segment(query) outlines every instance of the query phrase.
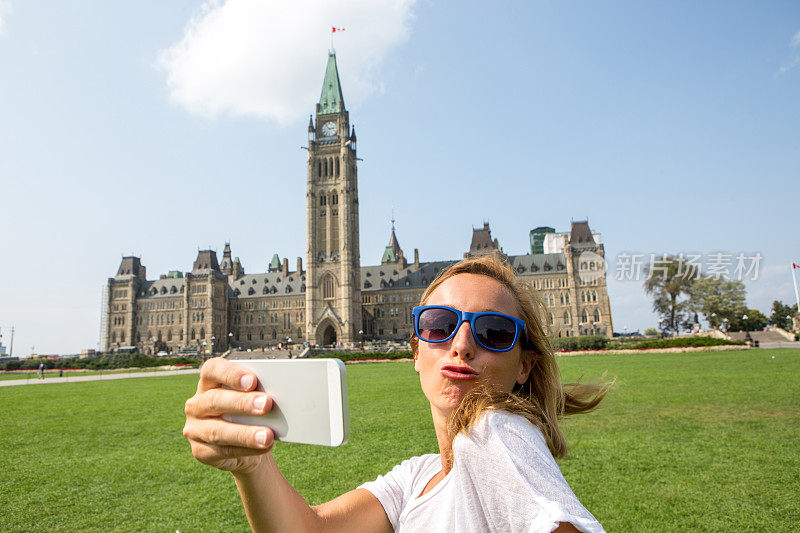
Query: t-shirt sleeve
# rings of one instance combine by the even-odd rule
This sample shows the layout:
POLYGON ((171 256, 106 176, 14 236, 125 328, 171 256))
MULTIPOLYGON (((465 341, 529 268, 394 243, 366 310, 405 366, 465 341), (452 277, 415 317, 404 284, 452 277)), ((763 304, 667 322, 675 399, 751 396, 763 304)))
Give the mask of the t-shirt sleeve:
POLYGON ((358 488, 368 490, 377 498, 383 507, 393 528, 397 529, 398 520, 405 506, 414 498, 415 482, 420 476, 421 471, 426 469, 431 461, 435 461, 438 456, 425 455, 411 458, 403 461, 386 474, 378 476, 376 480, 362 484, 358 488))
POLYGON ((540 430, 522 417, 500 410, 490 410, 480 417, 468 435, 459 434, 453 442, 456 514, 456 531, 553 531, 561 521, 572 523, 578 530, 589 533, 603 532, 603 528, 590 512, 583 507, 568 485, 548 448, 540 430))

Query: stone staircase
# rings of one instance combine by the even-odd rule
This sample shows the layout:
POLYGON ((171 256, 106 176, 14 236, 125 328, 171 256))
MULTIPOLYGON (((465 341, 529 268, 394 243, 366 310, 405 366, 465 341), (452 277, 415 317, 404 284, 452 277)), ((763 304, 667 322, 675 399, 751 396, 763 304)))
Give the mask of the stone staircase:
POLYGON ((253 350, 241 351, 235 350, 229 351, 222 355, 225 358, 233 360, 269 359, 289 359, 303 357, 308 350, 308 348, 304 349, 298 349, 290 350, 286 349, 274 350, 253 350))
POLYGON ((732 341, 745 341, 748 335, 755 343, 756 341, 760 347, 766 344, 772 345, 779 344, 795 344, 792 336, 790 340, 785 332, 781 331, 755 331, 751 332, 729 332, 728 335, 732 341))

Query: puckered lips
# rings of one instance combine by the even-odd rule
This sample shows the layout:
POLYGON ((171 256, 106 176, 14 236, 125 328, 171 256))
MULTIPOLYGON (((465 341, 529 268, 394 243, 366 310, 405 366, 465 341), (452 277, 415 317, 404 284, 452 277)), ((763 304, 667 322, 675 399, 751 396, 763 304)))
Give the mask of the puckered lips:
POLYGON ((476 379, 478 376, 478 372, 468 366, 456 365, 445 365, 441 368, 440 372, 444 377, 456 380, 465 380, 476 379))

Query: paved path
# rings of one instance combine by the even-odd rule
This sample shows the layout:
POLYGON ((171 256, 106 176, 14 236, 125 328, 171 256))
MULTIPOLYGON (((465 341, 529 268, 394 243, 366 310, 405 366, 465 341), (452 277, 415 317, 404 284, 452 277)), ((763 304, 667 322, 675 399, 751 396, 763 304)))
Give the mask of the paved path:
POLYGON ((26 379, 10 380, 0 380, 0 387, 24 385, 37 385, 53 383, 83 382, 92 381, 102 381, 132 378, 168 376, 172 375, 195 374, 199 374, 199 369, 183 369, 179 370, 172 370, 141 372, 126 372, 102 374, 85 376, 53 377, 46 377, 44 380, 34 377, 26 379))

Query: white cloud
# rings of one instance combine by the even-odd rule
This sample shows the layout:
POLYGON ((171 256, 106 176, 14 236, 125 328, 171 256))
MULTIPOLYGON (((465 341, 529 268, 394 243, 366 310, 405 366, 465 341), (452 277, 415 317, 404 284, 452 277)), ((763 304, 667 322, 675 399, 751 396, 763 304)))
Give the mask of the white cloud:
POLYGON ((11 5, 10 1, 6 0, 0 0, 0 36, 5 35, 6 31, 5 29, 7 17, 11 10, 11 5))
POLYGON ((170 99, 192 113, 208 117, 223 115, 258 117, 285 123, 312 112, 309 104, 318 100, 326 63, 332 26, 345 28, 344 32, 335 34, 335 45, 345 101, 350 109, 382 85, 378 77, 379 68, 389 50, 408 39, 414 0, 297 0, 290 2, 255 0, 212 0, 205 3, 186 25, 182 40, 159 53, 158 64, 166 73, 170 99))
MULTIPOLYGON (((795 55, 791 60, 779 68, 773 77, 777 77, 785 73, 800 64, 800 55, 795 55)), ((800 48, 800 30, 794 34, 790 42, 790 46, 793 48, 800 48)))

